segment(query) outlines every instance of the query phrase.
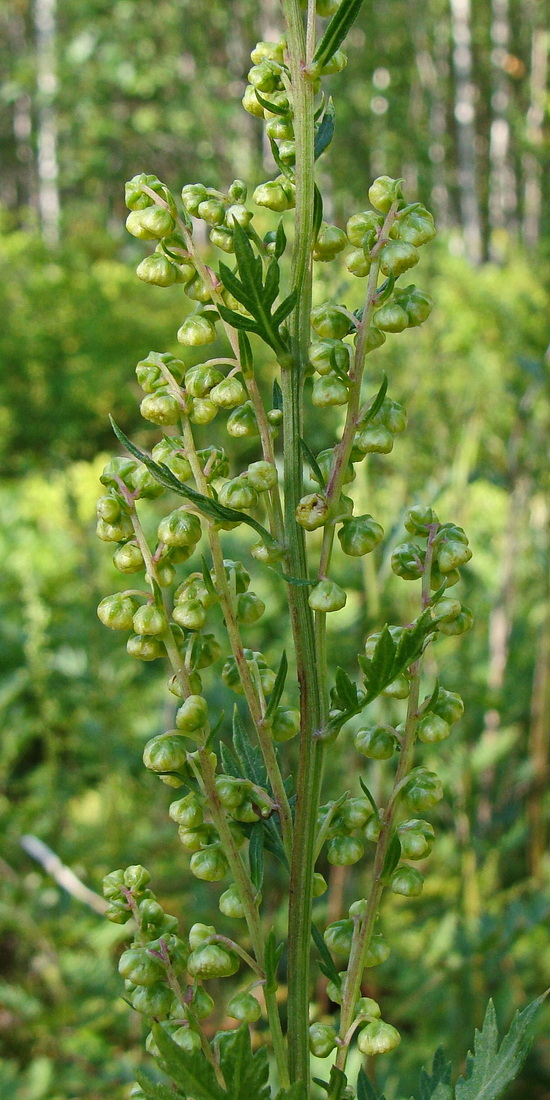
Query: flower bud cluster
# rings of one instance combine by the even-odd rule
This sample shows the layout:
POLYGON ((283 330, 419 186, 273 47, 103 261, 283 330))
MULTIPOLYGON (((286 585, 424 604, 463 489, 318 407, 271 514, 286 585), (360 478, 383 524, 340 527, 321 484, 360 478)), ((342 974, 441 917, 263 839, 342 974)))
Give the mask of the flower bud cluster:
MULTIPOLYGON (((441 524, 431 508, 411 508, 405 518, 405 529, 416 539, 398 545, 393 552, 390 565, 395 574, 407 580, 416 580, 424 575, 427 551, 423 543, 430 538, 430 587, 438 593, 455 585, 460 579, 459 567, 468 563, 472 556, 467 537, 463 529, 452 523, 441 524)), ((470 629, 473 623, 473 613, 458 600, 439 594, 430 608, 436 629, 443 634, 461 634, 470 629)))

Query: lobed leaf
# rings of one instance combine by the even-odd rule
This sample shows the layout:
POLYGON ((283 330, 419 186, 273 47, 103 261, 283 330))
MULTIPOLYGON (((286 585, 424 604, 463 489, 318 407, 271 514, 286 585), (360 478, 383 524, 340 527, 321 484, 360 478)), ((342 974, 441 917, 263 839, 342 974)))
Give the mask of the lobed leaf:
POLYGON ((323 938, 316 926, 312 922, 311 927, 312 937, 321 957, 323 963, 322 972, 332 981, 338 986, 340 986, 340 978, 331 955, 323 938))
MULTIPOLYGON (((202 1050, 190 1052, 179 1047, 160 1025, 153 1023, 154 1039, 161 1056, 160 1066, 182 1090, 185 1097, 191 1096, 195 1100, 227 1100, 227 1095, 218 1083, 212 1066, 207 1060, 202 1050)), ((157 1100, 164 1100, 159 1096, 157 1100)))
POLYGON ((475 1032, 474 1045, 474 1053, 468 1053, 466 1074, 458 1079, 455 1088, 455 1100, 497 1100, 508 1086, 517 1076, 523 1065, 531 1043, 529 1029, 536 1014, 547 996, 547 991, 521 1011, 517 1011, 507 1033, 499 1046, 496 1016, 493 1001, 488 1002, 482 1030, 475 1032))
POLYGON ((439 1047, 434 1056, 431 1075, 423 1068, 420 1075, 420 1093, 419 1100, 452 1100, 453 1093, 451 1083, 451 1064, 447 1060, 443 1048, 439 1047))
POLYGON ((143 1070, 134 1070, 136 1081, 140 1086, 148 1100, 181 1100, 186 1100, 184 1093, 179 1090, 175 1091, 172 1087, 152 1080, 143 1070))
POLYGON ((227 1087, 226 1100, 248 1100, 252 1097, 256 1100, 269 1100, 268 1074, 269 1070, 266 1044, 260 1045, 256 1051, 252 1052, 249 1027, 245 1022, 237 1029, 223 1033, 219 1040, 220 1067, 227 1087))
POLYGON ((385 1100, 385 1096, 381 1095, 367 1076, 362 1067, 359 1071, 357 1082, 357 1100, 385 1100))

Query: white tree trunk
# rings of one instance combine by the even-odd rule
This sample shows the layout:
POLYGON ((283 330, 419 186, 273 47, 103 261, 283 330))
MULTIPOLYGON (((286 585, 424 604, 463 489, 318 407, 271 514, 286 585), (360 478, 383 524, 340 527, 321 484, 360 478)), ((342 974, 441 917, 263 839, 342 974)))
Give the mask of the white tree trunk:
POLYGON ((56 53, 56 0, 35 0, 34 16, 35 22, 37 62, 38 120, 37 162, 38 172, 38 202, 42 235, 45 242, 52 247, 59 245, 60 225, 59 173, 57 146, 57 119, 55 103, 57 88, 56 53))
POLYGON ((527 116, 526 133, 528 148, 523 158, 524 192, 523 231, 524 242, 529 249, 535 247, 539 240, 542 203, 542 171, 540 155, 542 144, 548 65, 548 52, 550 33, 542 27, 535 27, 532 34, 530 89, 530 104, 527 116))
POLYGON ((492 95, 491 99, 492 115, 489 146, 490 176, 489 181, 489 226, 491 231, 490 248, 491 260, 502 260, 502 240, 498 240, 498 230, 512 229, 517 206, 517 196, 516 181, 510 158, 510 127, 508 115, 510 102, 510 85, 505 66, 510 41, 509 0, 492 0, 491 38, 492 42, 492 95))
POLYGON ((473 72, 471 38, 471 17, 470 0, 450 0, 453 41, 453 65, 455 73, 455 101, 454 112, 457 125, 458 165, 458 178, 461 215, 464 239, 467 255, 473 264, 478 264, 482 258, 482 239, 477 185, 476 160, 475 89, 473 82, 473 72))

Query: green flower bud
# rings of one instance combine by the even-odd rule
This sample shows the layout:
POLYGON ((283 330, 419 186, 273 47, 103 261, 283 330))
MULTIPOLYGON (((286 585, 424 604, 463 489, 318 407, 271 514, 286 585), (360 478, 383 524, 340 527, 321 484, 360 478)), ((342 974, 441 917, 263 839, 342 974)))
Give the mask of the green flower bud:
POLYGON ((102 541, 109 542, 119 542, 129 538, 133 535, 133 527, 129 515, 121 514, 116 524, 107 524, 104 520, 99 519, 96 526, 96 534, 102 541))
POLYGON ((193 996, 191 1002, 191 1007, 195 1017, 199 1020, 205 1019, 213 1013, 215 1005, 213 999, 203 986, 196 985, 193 991, 193 996))
MULTIPOLYGON (((327 483, 333 466, 334 452, 334 448, 328 448, 318 453, 316 459, 324 478, 327 483)), ((351 462, 348 462, 344 475, 344 486, 355 480, 355 471, 351 462)), ((317 475, 312 470, 312 479, 318 481, 317 475)), ((341 497, 341 501, 347 502, 350 498, 341 497)))
MULTIPOLYGON (((239 965, 238 956, 217 944, 209 944, 191 952, 188 962, 188 971, 193 976, 205 980, 230 976, 238 971, 239 965)), ((197 855, 205 856, 205 853, 197 853, 197 855)))
POLYGON ((372 815, 372 808, 368 799, 360 797, 346 799, 340 810, 340 814, 343 822, 347 829, 353 830, 363 827, 372 815))
POLYGON ((342 71, 347 64, 347 56, 343 50, 337 49, 326 64, 322 67, 321 72, 322 75, 329 75, 336 74, 342 71))
POLYGON ((336 1033, 334 1027, 321 1023, 313 1023, 309 1028, 309 1047, 310 1053, 319 1058, 324 1058, 328 1056, 336 1046, 336 1033))
POLYGON ((242 405, 246 400, 246 391, 240 381, 235 377, 225 378, 220 382, 214 386, 209 395, 212 402, 218 407, 226 409, 231 409, 242 405))
POLYGON ((192 347, 206 345, 215 341, 216 337, 216 332, 214 322, 208 317, 203 314, 195 314, 185 320, 178 330, 176 336, 179 343, 192 347))
POLYGON ((366 255, 362 248, 357 248, 345 257, 345 263, 347 268, 350 273, 357 277, 366 277, 369 273, 372 262, 369 256, 366 255))
POLYGON ((118 497, 114 493, 101 496, 97 501, 96 506, 96 511, 97 517, 109 525, 115 525, 121 514, 121 503, 118 497))
POLYGON ((367 1026, 360 1031, 357 1042, 357 1045, 362 1054, 372 1056, 387 1053, 393 1050, 399 1045, 401 1038, 398 1031, 391 1025, 380 1020, 376 1020, 367 1024, 367 1026))
POLYGON ((277 468, 271 462, 260 460, 250 464, 247 471, 248 481, 257 492, 265 492, 275 487, 278 482, 278 475, 277 468))
POLYGON ((206 186, 200 184, 191 184, 185 185, 182 189, 181 195, 182 203, 187 212, 197 217, 199 205, 206 200, 207 196, 206 186))
POLYGON ((393 727, 385 725, 377 725, 361 729, 355 734, 354 741, 356 750, 371 759, 390 759, 396 749, 396 735, 393 727))
POLYGON ((350 332, 351 324, 349 318, 343 313, 339 309, 334 302, 326 302, 314 308, 311 313, 311 325, 317 335, 325 339, 341 340, 350 332))
POLYGON ((239 594, 237 600, 236 617, 238 622, 247 625, 251 625, 257 622, 263 615, 266 609, 265 602, 252 592, 239 594))
POLYGON ((401 792, 401 797, 406 808, 412 812, 429 810, 443 798, 443 792, 441 782, 436 774, 421 767, 413 769, 401 792))
POLYGON ((265 115, 264 109, 259 102, 256 95, 255 89, 252 85, 248 85, 245 90, 244 94, 241 101, 244 108, 249 114, 263 119, 265 115))
POLYGON ((457 599, 448 597, 439 599, 431 608, 431 616, 435 623, 447 622, 451 622, 457 618, 462 609, 462 603, 457 599))
POLYGON ((282 115, 288 115, 293 113, 289 97, 285 91, 277 91, 263 97, 269 102, 273 109, 271 110, 265 110, 265 118, 268 119, 282 115))
POLYGON ((318 16, 322 18, 329 18, 333 16, 338 9, 340 0, 316 0, 316 11, 318 16))
POLYGON ((398 202, 403 198, 401 185, 404 181, 401 179, 396 179, 386 176, 381 176, 375 179, 368 192, 368 198, 374 208, 384 214, 388 213, 393 203, 398 202))
POLYGON ((430 527, 439 522, 436 514, 431 507, 417 505, 410 508, 405 515, 404 523, 405 529, 414 535, 428 536, 430 527))
MULTIPOLYGON (((227 874, 229 869, 226 857, 221 849, 217 846, 194 853, 191 858, 190 867, 192 874, 199 879, 210 882, 219 881, 227 874)), ((196 973, 189 968, 190 973, 196 973)), ((230 973, 236 972, 231 969, 230 973)))
POLYGON ((415 580, 421 577, 423 573, 425 556, 425 552, 415 544, 411 543, 404 543, 394 549, 391 558, 391 568, 395 574, 407 580, 415 580))
POLYGON ((363 835, 367 841, 376 843, 380 837, 382 821, 379 813, 373 814, 368 820, 365 826, 363 835))
POLYGON ((242 1022, 251 1024, 260 1018, 261 1014, 261 1007, 257 999, 250 993, 243 992, 233 997, 228 1003, 226 1011, 229 1016, 242 1022))
POLYGON ((309 350, 309 361, 312 367, 321 375, 326 375, 336 372, 337 369, 345 372, 349 369, 351 357, 351 348, 340 340, 331 339, 317 341, 312 343, 309 350))
POLYGON ((206 586, 201 573, 193 573, 187 577, 177 589, 174 595, 174 599, 176 603, 185 603, 192 599, 199 599, 206 609, 210 608, 217 600, 216 592, 211 592, 206 586))
POLYGON ((390 885, 392 892, 408 897, 418 897, 422 892, 424 880, 422 875, 416 868, 405 865, 401 865, 391 876, 390 885))
POLYGON ((339 972, 340 984, 332 981, 329 981, 326 988, 327 994, 330 1000, 337 1004, 341 1004, 342 1000, 342 985, 346 975, 346 971, 339 972))
POLYGON ((143 762, 146 768, 154 772, 176 772, 185 769, 187 760, 187 749, 184 737, 169 733, 154 737, 147 742, 143 751, 143 762))
POLYGON ((313 897, 315 898, 323 895, 328 889, 328 885, 323 875, 316 872, 313 877, 313 897))
POLYGON ((438 631, 443 634, 448 636, 455 635, 459 635, 470 630, 474 622, 474 616, 472 611, 464 605, 461 611, 456 618, 449 622, 442 622, 438 623, 438 631))
POLYGON ((270 119, 266 125, 266 132, 268 136, 274 140, 280 141, 291 140, 294 138, 294 129, 292 121, 289 117, 277 116, 270 119))
MULTIPOLYGON (((279 142, 279 158, 283 164, 292 165, 295 163, 296 155, 296 145, 294 140, 288 140, 279 142)), ((314 258, 319 259, 320 257, 314 255, 314 258)))
POLYGON ((211 243, 229 255, 235 251, 233 232, 231 229, 225 226, 220 226, 211 230, 209 235, 211 243))
POLYGON ((400 674, 383 689, 383 694, 392 698, 400 699, 404 699, 408 697, 410 690, 410 684, 409 680, 405 674, 400 674))
POLYGON ((234 919, 240 919, 245 918, 246 914, 245 909, 241 901, 237 886, 234 884, 223 892, 219 899, 219 909, 225 915, 234 919))
POLYGON ((182 408, 178 400, 172 395, 168 393, 157 393, 145 396, 140 405, 140 412, 144 419, 161 426, 165 426, 177 424, 182 414, 182 408))
POLYGON ((423 323, 431 313, 433 306, 433 301, 431 297, 424 292, 418 290, 414 285, 397 290, 394 297, 395 302, 407 313, 408 321, 408 327, 417 327, 423 323))
POLYGON ((254 437, 259 435, 259 430, 255 414, 252 405, 250 401, 246 401, 230 413, 226 423, 226 429, 233 438, 254 437))
POLYGON ((283 41, 275 42, 262 41, 256 44, 250 55, 251 59, 254 64, 260 64, 262 60, 266 59, 282 63, 284 59, 284 45, 283 41))
POLYGON ((189 413, 189 418, 192 423, 203 425, 210 423, 217 415, 218 409, 209 398, 197 398, 192 400, 192 404, 189 413))
POLYGON ((349 397, 348 388, 343 380, 337 374, 330 373, 315 380, 313 385, 311 399, 314 406, 323 408, 333 406, 343 405, 347 403, 349 397))
POLYGON ((291 207, 286 193, 281 183, 272 180, 258 186, 253 193, 253 201, 259 206, 264 207, 277 212, 283 212, 291 207))
POLYGON ((131 211, 126 220, 126 228, 130 234, 139 239, 146 240, 155 240, 168 235, 173 231, 175 223, 169 212, 155 206, 151 206, 146 209, 131 211))
POLYGON ((146 868, 141 865, 129 865, 123 872, 123 880, 126 888, 136 892, 140 892, 146 888, 150 881, 150 874, 146 868))
POLYGON ((362 211, 351 216, 346 225, 346 233, 350 244, 362 250, 364 255, 364 247, 371 249, 378 239, 378 233, 383 223, 383 218, 371 211, 362 211))
POLYGON ((141 261, 136 270, 137 276, 143 281, 150 284, 162 287, 167 287, 173 285, 177 279, 177 269, 165 256, 158 254, 154 254, 141 261))
POLYGON ((285 742, 296 736, 300 728, 300 711, 287 707, 278 707, 273 717, 271 727, 271 733, 274 740, 278 742, 285 742))
POLYGON ((175 722, 177 728, 187 733, 193 733, 206 726, 208 719, 208 704, 202 695, 191 694, 184 702, 177 712, 175 722))
POLYGON ((408 314, 400 305, 394 302, 388 302, 375 312, 374 319, 375 325, 381 330, 391 332, 400 332, 407 328, 409 324, 408 314))
POLYGON ((201 528, 200 521, 196 515, 181 509, 177 509, 162 519, 157 528, 157 539, 171 547, 193 546, 201 539, 201 528))
POLYGON ((471 559, 472 553, 469 547, 461 542, 451 539, 436 543, 437 565, 441 573, 448 574, 471 559))
POLYGON ((369 424, 367 427, 362 429, 355 434, 354 439, 354 447, 363 455, 369 453, 378 453, 385 454, 390 453, 393 448, 394 442, 393 435, 391 431, 383 425, 375 424, 369 424))
POLYGON ((190 949, 194 950, 203 945, 214 936, 216 935, 216 930, 214 926, 210 926, 199 922, 197 922, 190 927, 188 940, 190 949))
POLYGON ((245 823, 254 823, 259 820, 261 815, 258 812, 251 798, 245 798, 232 812, 233 818, 237 821, 245 823))
POLYGON ((360 860, 364 853, 364 844, 359 838, 351 836, 336 836, 330 842, 328 846, 327 855, 328 862, 337 866, 349 866, 354 864, 360 860))
POLYGON ((205 305, 212 303, 212 295, 210 286, 204 282, 202 276, 196 273, 185 285, 185 293, 191 300, 205 305))
POLYGON ((317 583, 312 589, 308 598, 308 604, 315 611, 324 613, 341 610, 347 602, 347 593, 338 585, 329 579, 325 579, 317 583))
POLYGON ((197 216, 212 226, 222 226, 225 220, 225 212, 226 208, 224 203, 218 199, 208 198, 199 204, 197 211, 197 216))
POLYGON ((128 906, 123 902, 117 902, 115 901, 110 904, 105 911, 105 915, 107 919, 114 923, 121 924, 127 923, 131 916, 131 913, 128 906))
POLYGON ((166 190, 155 175, 148 175, 141 173, 134 177, 125 184, 125 202, 127 207, 131 210, 141 210, 153 205, 154 200, 143 191, 143 185, 147 186, 158 194, 163 194, 166 190))
POLYGON ((417 860, 425 858, 431 851, 435 837, 433 826, 428 822, 417 819, 410 819, 399 826, 397 831, 401 845, 401 852, 404 859, 417 860))
POLYGON ((127 574, 132 574, 141 571, 145 567, 142 553, 137 544, 131 543, 126 543, 118 548, 113 557, 113 562, 116 568, 121 572, 127 574))
POLYGON ((349 955, 351 948, 354 927, 354 923, 352 919, 342 919, 329 925, 326 929, 324 935, 324 939, 328 949, 336 954, 345 956, 349 955))
POLYGON ((417 735, 420 741, 427 743, 438 743, 448 738, 450 734, 450 726, 444 719, 433 713, 429 712, 419 719, 417 726, 417 735))
POLYGON ((362 997, 356 1002, 355 1009, 355 1014, 356 1018, 359 1016, 370 1017, 376 1019, 380 1019, 381 1011, 379 1004, 373 999, 369 997, 362 997))
POLYGON ((121 887, 126 885, 125 880, 125 871, 122 869, 118 869, 104 876, 102 883, 102 888, 103 896, 108 900, 114 900, 118 901, 123 900, 125 905, 127 904, 122 893, 121 887))
POLYGON ((226 223, 231 229, 235 223, 245 228, 249 225, 253 217, 252 212, 248 210, 243 203, 236 202, 229 207, 226 213, 226 223))
POLYGON ((231 811, 239 807, 244 801, 249 789, 249 786, 246 781, 229 775, 218 775, 215 781, 216 788, 221 804, 227 809, 231 811))
POLYGON ((134 598, 120 594, 114 594, 103 599, 98 606, 97 610, 97 614, 101 622, 112 629, 117 630, 132 630, 133 617, 139 605, 134 598))
POLYGON ((223 373, 217 368, 208 364, 199 364, 186 371, 185 378, 185 388, 187 393, 195 398, 203 398, 209 395, 211 389, 224 379, 223 373))
POLYGON ((172 619, 177 625, 194 632, 198 631, 203 627, 206 620, 206 613, 202 603, 195 599, 177 604, 172 611, 172 619))
POLYGON ((450 725, 460 720, 464 713, 464 704, 462 699, 459 694, 444 689, 440 687, 438 693, 437 698, 431 709, 434 713, 443 719, 450 725))
POLYGON ((167 1018, 176 1007, 177 1003, 174 993, 162 982, 157 982, 149 987, 139 986, 128 995, 133 1008, 142 1014, 159 1020, 167 1018))
POLYGON ((195 635, 191 651, 191 658, 194 668, 199 669, 208 667, 217 661, 221 653, 221 646, 213 634, 204 634, 202 635, 195 635))
POLYGON ((338 533, 338 537, 343 550, 348 556, 361 556, 370 552, 378 545, 384 534, 382 526, 374 520, 372 516, 366 515, 355 517, 345 521, 338 533))
POLYGON ((378 328, 371 325, 369 328, 365 344, 366 352, 369 352, 375 350, 384 344, 386 340, 386 334, 378 328))
POLYGON ((282 424, 283 420, 283 414, 282 409, 270 409, 267 414, 267 419, 272 428, 277 428, 282 424))
POLYGON ((165 915, 161 905, 152 898, 145 898, 139 905, 139 912, 142 925, 146 926, 149 925, 154 927, 162 923, 165 915))
POLYGON ((133 619, 133 628, 136 634, 143 635, 158 635, 163 633, 167 625, 166 617, 164 611, 151 604, 144 604, 136 610, 133 619))
POLYGON ((403 241, 390 241, 382 247, 380 254, 380 268, 384 274, 398 276, 418 263, 420 256, 418 251, 414 246, 403 241))
POLYGON ((314 493, 302 497, 296 510, 296 522, 306 530, 312 531, 325 525, 328 517, 329 510, 326 498, 320 493, 314 493))
POLYGON ((373 935, 366 955, 365 962, 365 967, 373 967, 381 964, 386 961, 390 954, 390 947, 381 934, 373 935))
POLYGON ((172 1040, 183 1050, 188 1053, 198 1052, 201 1048, 201 1040, 199 1034, 188 1025, 177 1028, 171 1035, 172 1040))
POLYGON ((244 476, 241 475, 228 481, 220 487, 218 499, 221 505, 241 511, 253 509, 257 504, 258 499, 256 491, 244 476))
POLYGON ((273 92, 279 89, 280 85, 280 75, 281 69, 280 64, 264 57, 261 61, 250 69, 247 76, 248 82, 262 94, 273 92))
POLYGON ((195 793, 193 792, 184 797, 171 803, 169 807, 169 816, 174 822, 187 828, 193 828, 202 824, 204 816, 203 808, 195 793))
POLYGON ((157 983, 164 973, 164 968, 161 962, 148 952, 146 948, 138 947, 131 947, 121 954, 118 965, 118 969, 121 976, 130 981, 135 985, 149 987, 157 983))
POLYGON ((314 245, 312 255, 315 260, 325 261, 329 261, 333 259, 346 247, 347 239, 343 231, 336 226, 322 222, 314 245))
POLYGON ((119 489, 119 480, 123 482, 127 488, 132 488, 131 479, 138 467, 138 463, 134 459, 113 458, 104 468, 99 481, 104 485, 117 490, 119 489))
POLYGON ((400 239, 413 245, 417 248, 430 241, 435 237, 436 231, 433 217, 421 204, 415 204, 417 208, 403 211, 394 224, 391 235, 395 235, 400 239))
POLYGON ((194 853, 201 851, 217 841, 217 834, 214 826, 207 824, 204 824, 193 827, 188 827, 184 825, 180 825, 178 829, 178 836, 180 841, 184 848, 194 853))
POLYGON ((280 548, 270 545, 268 546, 261 541, 250 546, 250 554, 257 560, 265 564, 271 564, 280 560, 283 555, 283 553, 280 548))

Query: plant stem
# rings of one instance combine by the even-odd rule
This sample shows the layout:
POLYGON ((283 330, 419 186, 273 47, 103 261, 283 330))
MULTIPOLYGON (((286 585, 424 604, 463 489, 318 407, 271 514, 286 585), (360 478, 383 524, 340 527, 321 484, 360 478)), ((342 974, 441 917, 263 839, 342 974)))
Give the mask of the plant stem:
MULTIPOLYGON (((289 1064, 291 1081, 302 1080, 309 1095, 308 1012, 312 898, 316 821, 322 776, 323 746, 314 735, 322 727, 326 704, 315 644, 313 620, 305 586, 288 585, 288 594, 291 622, 297 659, 297 671, 300 690, 301 724, 299 757, 296 790, 297 796, 289 898, 288 1021, 289 1064)), ((303 491, 302 459, 300 445, 303 417, 303 383, 307 364, 311 302, 311 256, 314 200, 314 92, 303 71, 306 60, 306 45, 303 19, 298 0, 281 0, 286 25, 289 68, 291 73, 296 153, 296 203, 294 247, 292 262, 292 285, 299 295, 289 321, 290 337, 290 362, 282 362, 285 512, 289 572, 295 577, 308 579, 304 532, 296 523, 295 512, 303 491)))
MULTIPOLYGON (((342 991, 340 1038, 344 1041, 352 1024, 355 1004, 360 996, 362 978, 365 967, 365 961, 370 944, 385 884, 382 877, 386 855, 393 834, 398 805, 398 796, 408 775, 412 769, 418 719, 420 680, 422 656, 411 667, 411 678, 403 743, 391 793, 382 817, 382 825, 375 856, 371 885, 364 916, 357 920, 353 936, 349 963, 342 991)), ((427 546, 422 581, 422 607, 426 609, 430 600, 430 578, 433 553, 433 538, 437 529, 435 524, 430 530, 427 546)), ((345 1067, 349 1045, 344 1045, 339 1049, 336 1064, 342 1071, 345 1067)))

